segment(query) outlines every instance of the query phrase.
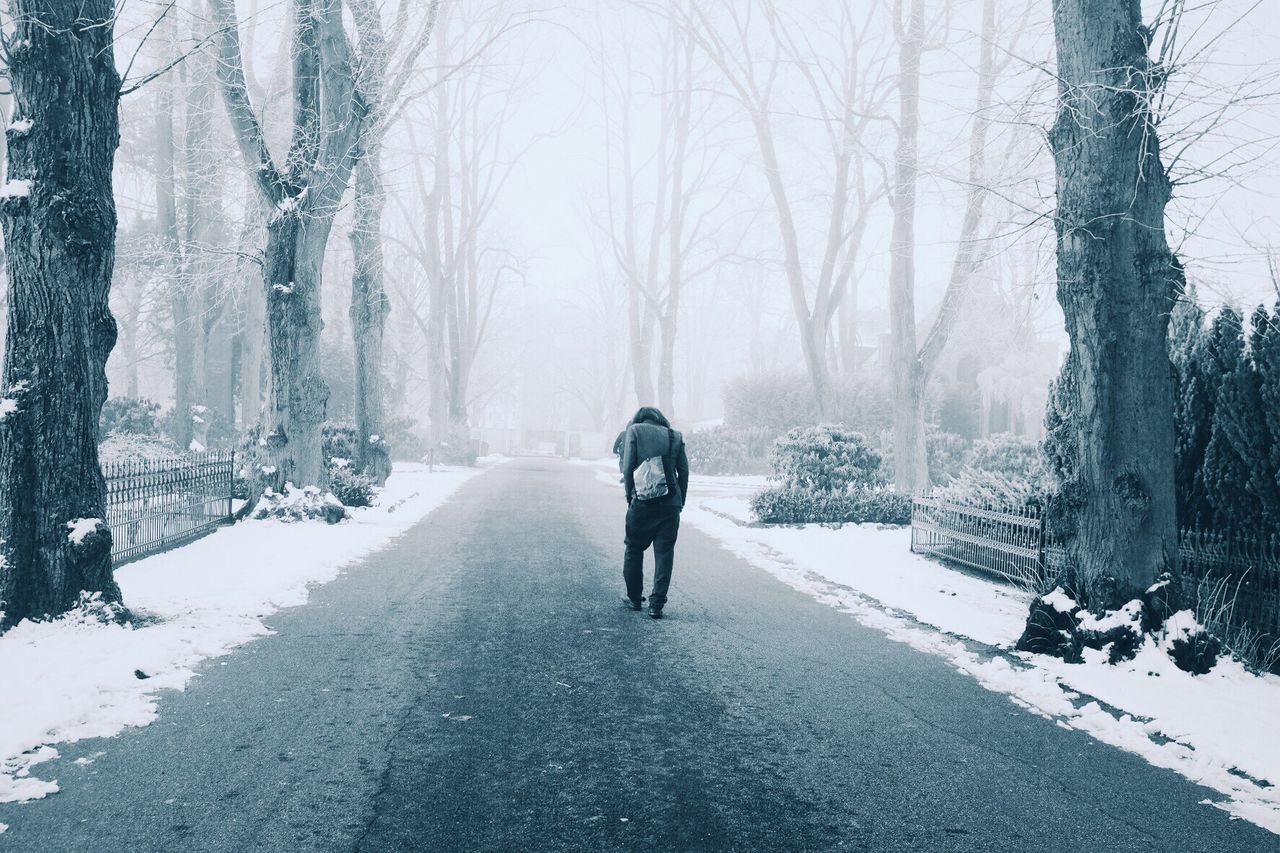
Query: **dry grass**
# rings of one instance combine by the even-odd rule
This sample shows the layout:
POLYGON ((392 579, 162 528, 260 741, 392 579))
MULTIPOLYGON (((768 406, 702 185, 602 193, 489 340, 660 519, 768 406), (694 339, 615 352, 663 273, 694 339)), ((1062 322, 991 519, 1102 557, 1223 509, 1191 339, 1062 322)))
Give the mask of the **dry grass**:
POLYGON ((1229 578, 1203 579, 1196 586, 1195 612, 1207 631, 1218 638, 1234 657, 1253 670, 1261 672, 1280 672, 1280 637, 1262 633, 1235 618, 1236 606, 1244 576, 1234 582, 1229 578))

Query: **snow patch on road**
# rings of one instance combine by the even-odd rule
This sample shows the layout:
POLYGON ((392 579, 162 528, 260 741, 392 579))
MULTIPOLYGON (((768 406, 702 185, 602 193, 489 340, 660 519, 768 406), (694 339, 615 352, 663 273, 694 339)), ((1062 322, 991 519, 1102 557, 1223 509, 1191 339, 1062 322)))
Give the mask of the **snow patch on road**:
POLYGON ((59 756, 50 744, 117 735, 124 727, 148 725, 157 715, 157 693, 163 689, 183 690, 202 661, 225 654, 245 642, 274 633, 262 620, 282 608, 306 604, 311 586, 331 581, 347 566, 386 544, 445 502, 462 484, 484 469, 439 469, 430 474, 422 465, 397 465, 375 507, 352 510, 350 520, 331 526, 319 523, 287 524, 274 520, 246 521, 178 549, 133 563, 116 571, 116 579, 137 621, 121 625, 101 619, 95 611, 85 610, 51 622, 24 621, 0 638, 0 684, 24 686, 6 693, 0 735, 0 802, 29 801, 58 791, 57 781, 32 777, 33 766, 59 756))
POLYGON ((1220 793, 1224 799, 1205 802, 1280 835, 1280 737, 1275 736, 1275 721, 1280 718, 1280 677, 1253 675, 1237 662, 1222 659, 1208 675, 1193 676, 1178 669, 1160 644, 1147 642, 1133 660, 1110 666, 1105 653, 1086 649, 1084 664, 1068 664, 1055 658, 1012 651, 1024 625, 1031 593, 961 572, 909 552, 910 529, 869 525, 786 527, 750 527, 749 496, 758 486, 738 479, 694 477, 686 520, 716 538, 731 552, 801 591, 918 650, 937 655, 990 690, 1006 694, 1015 703, 1066 728, 1079 730, 1220 793))

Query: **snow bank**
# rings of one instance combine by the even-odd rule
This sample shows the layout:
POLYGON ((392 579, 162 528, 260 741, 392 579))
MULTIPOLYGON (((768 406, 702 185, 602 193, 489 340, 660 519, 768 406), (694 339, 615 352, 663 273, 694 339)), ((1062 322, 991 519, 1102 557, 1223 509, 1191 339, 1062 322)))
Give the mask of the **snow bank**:
POLYGON ((1207 675, 1193 676, 1177 668, 1166 651, 1173 637, 1145 644, 1133 660, 1110 666, 1104 652, 1086 649, 1084 664, 1068 664, 1056 658, 1012 652, 1024 625, 1031 594, 957 571, 909 552, 910 529, 861 526, 788 528, 748 526, 751 482, 695 476, 686 520, 721 541, 725 548, 790 585, 916 649, 940 656, 988 689, 1007 694, 1017 705, 1178 773, 1224 796, 1207 803, 1280 834, 1280 739, 1274 732, 1280 713, 1280 677, 1252 675, 1235 661, 1221 660, 1207 675))
POLYGON ((157 691, 184 688, 200 662, 224 654, 244 642, 273 633, 261 620, 279 609, 306 603, 310 585, 333 580, 345 566, 389 542, 447 500, 459 486, 483 469, 442 469, 430 474, 421 465, 397 465, 375 507, 353 510, 351 520, 331 526, 320 523, 288 524, 273 520, 243 522, 187 546, 125 566, 115 573, 128 607, 141 618, 135 626, 101 621, 93 607, 54 622, 18 624, 0 639, 0 684, 24 686, 6 694, 0 737, 0 802, 32 800, 58 791, 57 781, 35 778, 32 768, 59 755, 50 744, 115 735, 125 727, 147 725, 157 716, 157 691))

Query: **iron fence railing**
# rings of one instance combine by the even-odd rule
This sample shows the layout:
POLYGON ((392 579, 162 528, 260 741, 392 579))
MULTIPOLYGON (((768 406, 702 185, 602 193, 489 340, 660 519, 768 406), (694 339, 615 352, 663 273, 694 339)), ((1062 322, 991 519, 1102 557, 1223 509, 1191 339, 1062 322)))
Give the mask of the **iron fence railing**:
POLYGON ((1000 576, 1017 584, 1039 590, 1045 585, 1044 518, 1036 508, 999 508, 971 506, 932 496, 917 496, 913 501, 911 551, 938 557, 1000 576))
MULTIPOLYGON (((1067 563, 1066 549, 1049 534, 1043 512, 1035 507, 984 507, 964 504, 932 496, 917 496, 913 502, 911 550, 994 574, 1037 591, 1045 591, 1067 563)), ((1280 539, 1264 540, 1225 537, 1209 532, 1187 529, 1179 532, 1179 571, 1188 585, 1189 600, 1202 610, 1216 610, 1218 618, 1236 625, 1247 626, 1262 635, 1280 639, 1280 539)))
POLYGON ((107 489, 107 521, 113 536, 112 557, 117 566, 193 540, 230 521, 232 514, 232 488, 234 477, 234 454, 230 452, 212 452, 159 460, 143 460, 105 463, 103 468, 107 489))
POLYGON ((1207 609, 1220 610, 1222 620, 1238 625, 1247 625, 1261 635, 1280 639, 1280 541, 1221 536, 1205 531, 1183 530, 1179 539, 1179 567, 1183 577, 1194 590, 1196 604, 1207 609))

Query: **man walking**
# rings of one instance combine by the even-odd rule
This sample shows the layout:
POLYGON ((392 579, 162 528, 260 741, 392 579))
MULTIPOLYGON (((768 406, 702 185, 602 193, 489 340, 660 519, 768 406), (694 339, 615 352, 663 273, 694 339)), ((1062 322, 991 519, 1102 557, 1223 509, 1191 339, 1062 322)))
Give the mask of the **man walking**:
POLYGON ((672 428, 664 415, 655 407, 642 407, 637 412, 622 439, 621 467, 628 504, 623 572, 626 594, 624 604, 634 610, 642 609, 643 569, 644 553, 652 544, 655 564, 653 585, 649 598, 649 615, 656 620, 662 618, 672 574, 675 547, 680 524, 680 515, 687 494, 689 470, 683 436, 672 428))

